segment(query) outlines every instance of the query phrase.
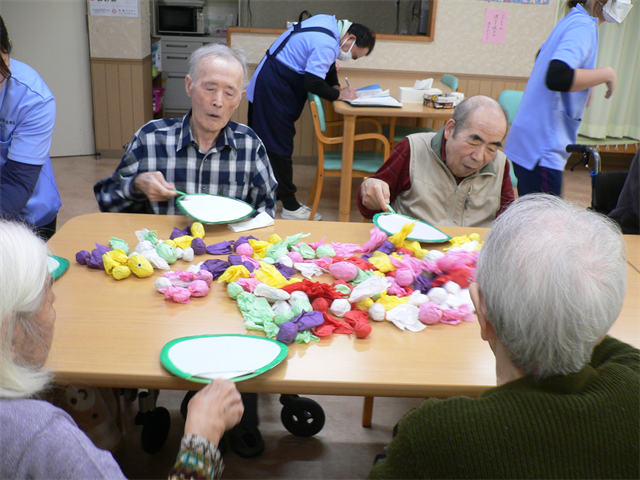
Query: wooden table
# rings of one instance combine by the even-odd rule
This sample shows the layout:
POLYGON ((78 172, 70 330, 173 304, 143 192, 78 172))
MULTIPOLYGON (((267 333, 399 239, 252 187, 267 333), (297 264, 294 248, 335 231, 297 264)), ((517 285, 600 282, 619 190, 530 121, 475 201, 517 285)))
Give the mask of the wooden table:
MULTIPOLYGON (((354 148, 355 126, 357 116, 378 117, 402 117, 437 120, 448 120, 453 115, 453 109, 438 109, 415 103, 403 103, 402 108, 386 107, 355 107, 343 101, 334 101, 333 104, 335 112, 344 116, 344 128, 343 132, 344 140, 342 154, 342 166, 340 186, 339 213, 339 221, 348 222, 350 218, 351 202, 352 172, 354 148)), ((448 93, 452 90, 438 82, 434 82, 434 86, 448 93)))
POLYGON ((627 247, 627 255, 628 263, 640 273, 640 235, 624 235, 625 240, 627 247))
MULTIPOLYGON (((247 332, 235 301, 227 297, 225 284, 214 283, 207 297, 193 299, 186 305, 166 301, 154 288, 154 280, 163 274, 158 269, 151 278, 142 279, 132 276, 120 282, 100 271, 75 263, 75 252, 94 249, 94 243, 107 244, 112 236, 125 239, 133 250, 137 243, 134 231, 146 228, 157 231, 159 238, 168 238, 174 226, 184 229, 190 222, 186 217, 99 213, 72 218, 49 241, 53 253, 71 260, 70 268, 54 285, 57 315, 54 339, 47 366, 56 369, 58 382, 79 385, 187 390, 194 388, 194 384, 171 375, 162 367, 159 358, 162 347, 175 338, 193 335, 234 333, 263 335, 258 332, 247 332)), ((463 394, 475 396, 495 384, 494 358, 488 345, 480 339, 478 323, 462 323, 456 326, 441 324, 430 326, 418 333, 404 332, 388 322, 372 322, 372 332, 367 339, 359 339, 337 334, 308 345, 291 344, 286 360, 269 372, 238 384, 240 391, 274 393, 420 397, 463 394)), ((275 226, 244 233, 266 240, 273 232, 283 237, 303 232, 312 232, 306 241, 316 242, 326 235, 326 240, 362 244, 369 239, 370 224, 356 223, 283 221, 277 220, 275 226)), ((614 336, 639 347, 638 324, 640 274, 629 266, 629 290, 623 311, 612 330, 614 336)), ((223 226, 206 226, 206 245, 240 237, 223 226)), ((488 230, 444 227, 443 231, 453 236, 478 231, 483 237, 488 230)), ((189 264, 179 260, 172 268, 186 270, 189 264)), ((216 257, 205 255, 195 258, 199 261, 216 257)))

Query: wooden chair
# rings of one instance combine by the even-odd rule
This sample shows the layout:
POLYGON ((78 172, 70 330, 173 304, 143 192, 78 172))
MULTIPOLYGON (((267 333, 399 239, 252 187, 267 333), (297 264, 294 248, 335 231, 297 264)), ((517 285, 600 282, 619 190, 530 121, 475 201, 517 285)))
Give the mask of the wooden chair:
MULTIPOLYGON (((340 177, 342 169, 342 150, 327 150, 325 146, 341 144, 345 141, 343 136, 330 137, 325 135, 327 127, 342 126, 343 121, 326 121, 322 101, 317 95, 309 93, 308 96, 318 144, 318 164, 313 188, 308 202, 311 206, 310 220, 312 220, 317 210, 321 195, 324 177, 340 177)), ((357 123, 371 122, 376 125, 376 133, 369 133, 355 134, 354 142, 365 140, 378 140, 376 150, 354 151, 352 176, 358 178, 364 178, 377 171, 390 154, 390 145, 388 139, 382 135, 380 123, 375 119, 363 117, 357 119, 357 123)))
MULTIPOLYGON (((437 129, 424 127, 401 125, 396 125, 397 118, 393 117, 390 121, 389 125, 383 125, 383 132, 389 139, 393 149, 397 143, 409 135, 417 133, 436 132, 437 129)), ((441 77, 441 82, 451 88, 452 92, 457 91, 459 81, 457 77, 449 74, 446 74, 441 77)), ((436 122, 434 120, 434 127, 436 122)))

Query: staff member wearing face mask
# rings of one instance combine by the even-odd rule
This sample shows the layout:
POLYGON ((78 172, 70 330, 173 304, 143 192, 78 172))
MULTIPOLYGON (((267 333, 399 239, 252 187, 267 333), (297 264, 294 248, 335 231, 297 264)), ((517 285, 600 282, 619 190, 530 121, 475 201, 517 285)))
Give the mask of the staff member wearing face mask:
MULTIPOLYGON (((278 198, 283 204, 282 219, 307 220, 311 214, 308 206, 299 204, 295 196, 296 188, 293 182, 293 171, 292 158, 295 129, 294 124, 300 116, 310 92, 330 101, 356 98, 355 89, 349 86, 340 89, 335 62, 353 60, 369 55, 375 46, 375 34, 365 26, 344 20, 337 21, 334 15, 315 15, 289 29, 276 40, 258 66, 247 89, 247 97, 249 101, 249 125, 261 138, 266 148, 278 185, 278 198)), ((320 214, 316 214, 313 220, 321 220, 320 214)))
POLYGON ((561 194, 562 173, 569 155, 565 150, 567 145, 575 143, 584 110, 591 94, 591 88, 604 83, 608 87, 604 98, 611 98, 617 82, 616 72, 611 67, 595 68, 598 46, 598 26, 604 22, 620 24, 632 6, 629 0, 569 0, 567 4, 568 14, 556 26, 540 50, 527 84, 518 112, 515 117, 503 151, 514 164, 514 172, 518 179, 518 191, 520 196, 534 192, 561 194))

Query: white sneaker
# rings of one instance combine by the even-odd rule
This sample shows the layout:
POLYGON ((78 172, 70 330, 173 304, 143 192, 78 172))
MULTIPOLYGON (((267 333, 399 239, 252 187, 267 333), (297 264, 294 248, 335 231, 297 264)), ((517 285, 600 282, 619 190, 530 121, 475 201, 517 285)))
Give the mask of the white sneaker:
MULTIPOLYGON (((301 205, 298 209, 293 211, 283 208, 281 215, 281 218, 287 220, 309 220, 311 212, 311 208, 305 205, 301 205)), ((320 221, 322 218, 321 214, 316 212, 313 221, 320 221)))

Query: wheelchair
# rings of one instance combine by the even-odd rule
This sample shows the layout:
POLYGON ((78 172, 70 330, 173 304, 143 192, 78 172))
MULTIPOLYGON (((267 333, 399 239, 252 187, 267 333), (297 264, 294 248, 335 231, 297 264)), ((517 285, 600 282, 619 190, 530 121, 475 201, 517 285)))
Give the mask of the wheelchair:
POLYGON ((620 193, 627 177, 628 172, 624 171, 601 172, 601 159, 596 147, 576 144, 571 144, 566 147, 566 151, 569 153, 577 152, 582 154, 581 158, 570 168, 573 172, 578 165, 584 165, 587 169, 591 160, 593 167, 589 175, 591 176, 592 192, 591 206, 589 209, 605 215, 607 215, 616 207, 620 193))

